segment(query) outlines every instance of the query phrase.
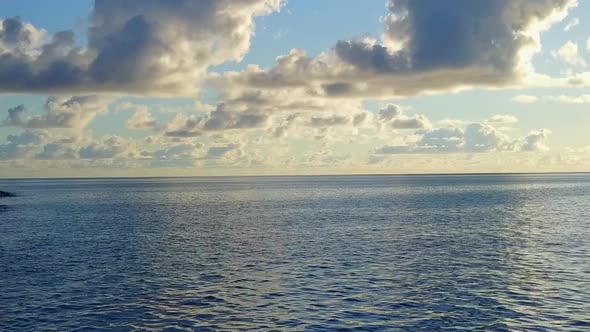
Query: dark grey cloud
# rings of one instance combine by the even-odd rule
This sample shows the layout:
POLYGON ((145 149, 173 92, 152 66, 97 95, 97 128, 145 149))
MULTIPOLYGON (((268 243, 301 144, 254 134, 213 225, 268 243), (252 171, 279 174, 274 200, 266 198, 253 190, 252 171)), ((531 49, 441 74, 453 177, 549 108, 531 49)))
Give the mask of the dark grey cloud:
POLYGON ((384 20, 385 27, 384 42, 380 44, 368 38, 346 41, 338 41, 330 51, 315 58, 308 57, 302 50, 293 50, 287 55, 279 57, 275 66, 267 70, 252 67, 241 73, 228 73, 212 81, 222 89, 230 90, 234 96, 240 89, 245 93, 255 91, 299 90, 310 98, 339 98, 346 97, 359 98, 404 96, 461 89, 478 86, 487 87, 499 87, 519 85, 533 70, 530 57, 539 49, 540 32, 565 17, 569 9, 576 4, 576 0, 451 0, 447 1, 431 0, 389 0, 388 6, 389 13, 384 20))
POLYGON ((17 159, 25 158, 41 145, 47 138, 47 134, 43 132, 27 130, 17 135, 8 135, 6 144, 0 144, 0 160, 17 159))
POLYGON ((95 96, 85 96, 63 97, 49 96, 43 107, 45 112, 40 115, 25 118, 26 108, 22 105, 17 106, 8 110, 8 117, 0 124, 6 126, 14 126, 37 129, 54 128, 74 128, 81 129, 86 127, 98 114, 107 110, 110 100, 107 98, 103 98, 95 96))
POLYGON ((208 67, 232 60, 240 60, 248 50, 253 32, 253 16, 268 14, 281 6, 283 0, 125 0, 95 0, 87 34, 88 46, 81 48, 75 45, 72 31, 57 32, 46 43, 39 43, 41 31, 25 23, 19 18, 9 18, 2 21, 0 32, 0 92, 62 92, 83 91, 165 95, 192 94, 206 74, 208 67))
POLYGON ((19 105, 12 108, 8 109, 8 115, 7 117, 2 123, 3 126, 23 126, 24 124, 23 115, 26 111, 26 107, 23 105, 19 105))
POLYGON ((170 137, 195 137, 200 136, 207 132, 216 132, 230 130, 247 129, 260 128, 266 126, 270 118, 268 114, 252 110, 244 110, 240 111, 228 109, 227 105, 222 103, 217 106, 215 110, 202 117, 191 117, 186 119, 179 124, 177 123, 168 125, 166 135, 170 137))

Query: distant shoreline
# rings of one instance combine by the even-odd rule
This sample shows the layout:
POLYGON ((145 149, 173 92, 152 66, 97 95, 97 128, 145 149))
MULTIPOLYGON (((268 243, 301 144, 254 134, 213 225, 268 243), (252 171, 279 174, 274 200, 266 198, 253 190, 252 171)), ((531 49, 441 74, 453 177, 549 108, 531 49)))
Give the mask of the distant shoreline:
POLYGON ((295 178, 332 177, 429 177, 444 176, 448 177, 455 176, 523 176, 546 175, 590 175, 590 170, 583 172, 509 172, 487 173, 400 173, 352 174, 298 174, 276 175, 226 175, 220 176, 210 175, 188 176, 139 176, 135 177, 123 176, 101 177, 26 177, 0 178, 0 181, 25 180, 104 180, 127 179, 164 179, 187 178, 270 178, 291 177, 295 178))

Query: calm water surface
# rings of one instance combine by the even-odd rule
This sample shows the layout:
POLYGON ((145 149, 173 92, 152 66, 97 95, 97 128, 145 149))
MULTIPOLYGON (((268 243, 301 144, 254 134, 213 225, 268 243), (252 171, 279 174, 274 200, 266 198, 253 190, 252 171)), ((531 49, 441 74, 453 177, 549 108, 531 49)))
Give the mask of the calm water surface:
POLYGON ((20 197, 0 199, 0 331, 133 330, 321 330, 410 331, 414 330, 505 331, 590 331, 590 175, 523 175, 519 176, 419 176, 125 179, 93 180, 0 180, 0 190, 17 192, 20 197))

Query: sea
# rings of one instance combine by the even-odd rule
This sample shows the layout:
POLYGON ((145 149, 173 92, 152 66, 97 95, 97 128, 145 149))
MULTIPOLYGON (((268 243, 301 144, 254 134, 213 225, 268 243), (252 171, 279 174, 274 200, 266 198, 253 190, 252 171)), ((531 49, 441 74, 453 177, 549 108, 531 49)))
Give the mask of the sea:
POLYGON ((0 190, 15 192, 18 197, 0 199, 0 331, 486 331, 590 331, 590 174, 508 174, 494 175, 350 176, 69 179, 0 179, 0 190))

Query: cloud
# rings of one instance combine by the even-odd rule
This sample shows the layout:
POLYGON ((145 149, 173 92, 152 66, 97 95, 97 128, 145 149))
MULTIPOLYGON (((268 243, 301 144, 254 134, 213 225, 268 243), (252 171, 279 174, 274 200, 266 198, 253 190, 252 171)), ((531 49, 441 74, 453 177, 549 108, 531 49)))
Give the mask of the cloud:
POLYGON ((518 119, 515 116, 503 114, 497 114, 499 115, 495 115, 490 118, 486 120, 486 123, 492 125, 502 125, 513 124, 518 123, 518 119))
POLYGON ((310 98, 359 98, 405 96, 444 91, 454 91, 476 86, 491 87, 502 87, 522 84, 533 71, 531 62, 532 56, 540 50, 540 33, 565 17, 569 9, 578 3, 574 0, 478 0, 460 0, 448 2, 397 0, 388 2, 389 13, 385 19, 384 44, 368 38, 346 41, 338 41, 332 49, 314 58, 308 57, 303 50, 294 49, 287 55, 278 58, 274 67, 266 70, 253 66, 241 73, 229 73, 213 77, 212 81, 222 90, 249 92, 285 89, 304 93, 310 98))
POLYGON ((539 99, 538 97, 530 95, 520 95, 513 97, 511 100, 516 103, 525 104, 529 104, 536 103, 539 99))
POLYGON ((383 121, 387 121, 392 120, 402 114, 403 110, 400 106, 393 104, 389 104, 384 108, 379 110, 378 115, 379 113, 379 119, 383 121))
POLYGON ((126 123, 126 128, 130 129, 143 130, 147 130, 156 131, 160 129, 161 125, 154 119, 152 114, 146 109, 138 109, 128 120, 126 123))
POLYGON ((40 160, 56 160, 77 159, 79 156, 79 151, 77 147, 71 145, 64 142, 57 142, 55 143, 51 143, 44 145, 42 150, 40 153, 36 154, 35 159, 40 160))
POLYGON ((472 123, 463 128, 455 127, 451 126, 431 129, 417 132, 420 136, 417 140, 398 145, 388 145, 375 150, 375 155, 402 154, 429 154, 452 153, 482 153, 495 152, 518 151, 519 149, 525 151, 534 151, 546 149, 545 141, 549 132, 545 130, 533 133, 522 140, 511 139, 488 124, 472 123))
POLYGON ((96 96, 83 96, 63 97, 49 96, 44 106, 45 113, 40 115, 26 118, 23 117, 26 111, 24 105, 17 106, 8 110, 8 117, 1 123, 5 126, 15 126, 38 129, 55 128, 64 128, 81 129, 86 128, 93 119, 100 113, 106 111, 110 102, 110 98, 104 98, 96 96))
POLYGON ((27 130, 17 135, 7 135, 7 143, 0 145, 0 160, 20 159, 28 157, 36 148, 46 140, 48 136, 45 132, 37 131, 27 130))
POLYGON ((178 116, 172 123, 168 124, 166 131, 166 135, 170 137, 197 137, 202 135, 207 132, 216 132, 230 130, 259 128, 267 125, 269 119, 269 115, 255 110, 229 110, 226 104, 222 103, 217 106, 216 110, 202 117, 192 117, 178 116))
POLYGON ((207 151, 206 158, 215 160, 216 159, 220 159, 224 157, 225 157, 232 152, 239 154, 241 154, 240 147, 238 144, 228 144, 226 145, 209 147, 207 151))
POLYGON ((124 138, 113 135, 105 138, 102 141, 94 142, 79 149, 79 155, 81 159, 111 159, 117 157, 135 158, 138 154, 132 142, 124 138))
POLYGON ((411 117, 404 115, 404 108, 395 104, 389 104, 378 111, 377 120, 377 125, 383 128, 387 127, 395 129, 423 129, 431 127, 430 122, 426 116, 422 115, 415 115, 411 117))
POLYGON ((26 111, 26 109, 24 105, 19 105, 12 108, 8 109, 8 115, 6 119, 2 122, 2 126, 23 126, 24 124, 23 115, 26 111))
POLYGON ((394 119, 392 123, 392 128, 397 129, 421 129, 430 127, 430 123, 428 119, 423 115, 418 115, 413 117, 402 117, 394 119))
POLYGON ((548 149, 546 142, 551 132, 548 130, 542 130, 533 132, 527 136, 524 140, 525 141, 520 148, 524 151, 547 151, 548 149))
POLYGON ((580 22, 579 18, 576 17, 567 22, 568 23, 564 26, 563 30, 567 32, 571 30, 573 28, 579 25, 580 23, 580 22))
POLYGON ((144 151, 141 155, 151 160, 150 165, 152 167, 189 167, 193 166, 196 159, 202 158, 203 148, 203 144, 178 144, 176 145, 170 146, 163 149, 152 152, 144 151))
POLYGON ((569 95, 549 96, 545 97, 546 100, 550 101, 563 103, 570 104, 590 104, 590 94, 583 94, 585 95, 573 96, 569 95))
POLYGON ((352 122, 351 118, 344 116, 332 115, 334 116, 313 116, 310 121, 309 124, 310 127, 330 127, 348 124, 352 122))
POLYGON ((577 44, 571 41, 567 41, 562 47, 552 53, 555 58, 560 60, 570 65, 574 66, 583 67, 587 67, 587 63, 584 60, 579 53, 579 48, 577 44))
POLYGON ((62 93, 83 92, 102 92, 147 95, 192 95, 205 76, 209 67, 229 61, 240 61, 249 49, 254 27, 254 17, 268 14, 279 9, 283 0, 171 0, 95 0, 87 34, 88 43, 84 49, 75 45, 73 31, 62 31, 50 36, 17 18, 4 19, 0 33, 0 92, 58 92, 62 93))

